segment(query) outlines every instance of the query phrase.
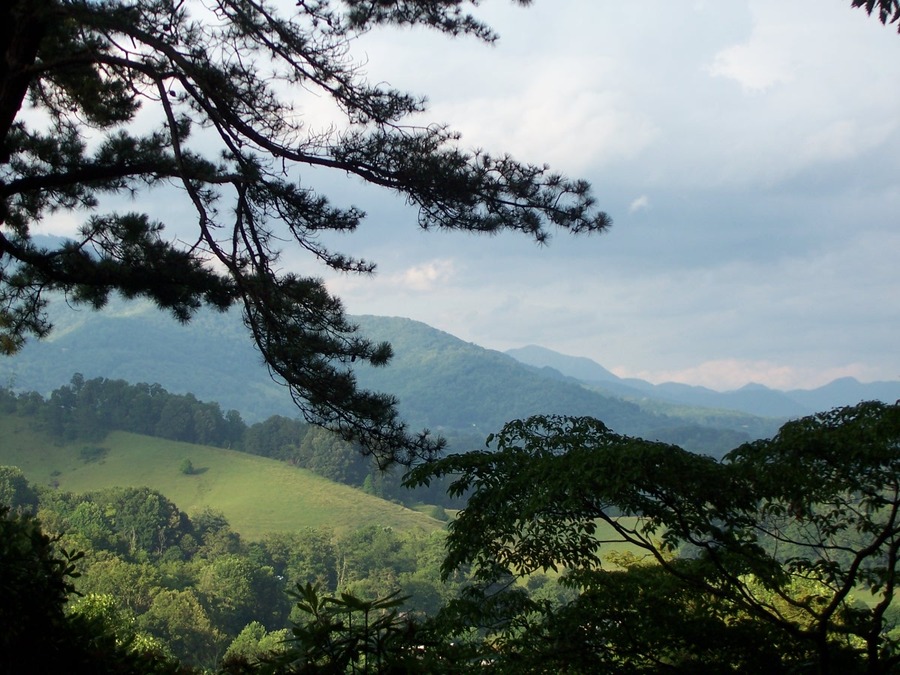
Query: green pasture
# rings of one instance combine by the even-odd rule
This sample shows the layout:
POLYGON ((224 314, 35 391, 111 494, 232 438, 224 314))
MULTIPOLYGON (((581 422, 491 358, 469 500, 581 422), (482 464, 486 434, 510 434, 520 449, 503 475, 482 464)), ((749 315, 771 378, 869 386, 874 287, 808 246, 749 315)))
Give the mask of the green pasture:
POLYGON ((77 493, 119 486, 146 486, 159 491, 189 515, 207 507, 223 512, 234 529, 247 539, 255 539, 267 532, 288 531, 306 527, 330 527, 340 532, 373 524, 403 530, 438 530, 444 524, 426 515, 320 477, 306 470, 293 467, 282 462, 229 450, 171 441, 124 432, 113 432, 101 441, 58 444, 29 428, 29 419, 0 415, 0 464, 18 466, 32 483, 77 493), (195 469, 192 475, 184 475, 180 469, 184 459, 189 459, 195 469), (85 461, 84 457, 98 454, 93 448, 106 449, 99 458, 85 461))

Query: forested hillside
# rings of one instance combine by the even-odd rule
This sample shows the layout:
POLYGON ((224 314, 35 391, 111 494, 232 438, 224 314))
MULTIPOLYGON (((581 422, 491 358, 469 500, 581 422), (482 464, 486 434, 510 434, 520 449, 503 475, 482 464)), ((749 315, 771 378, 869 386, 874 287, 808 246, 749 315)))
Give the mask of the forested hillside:
MULTIPOLYGON (((471 344, 418 322, 399 318, 356 316, 362 332, 374 340, 391 342, 395 356, 385 368, 356 367, 359 381, 365 387, 397 396, 400 412, 413 429, 428 428, 447 436, 453 449, 464 450, 479 446, 507 420, 541 412, 594 415, 622 432, 679 443, 697 451, 718 455, 739 442, 774 432, 778 423, 750 418, 715 417, 639 404, 594 391, 555 372, 538 372, 503 354, 471 344)), ((172 393, 193 394, 200 400, 217 402, 224 410, 235 409, 249 422, 259 422, 277 414, 291 419, 298 414, 285 389, 274 383, 247 342, 239 316, 229 313, 202 312, 187 327, 178 324, 148 305, 114 305, 103 312, 60 312, 58 330, 46 341, 29 343, 16 358, 0 362, 2 376, 16 391, 37 391, 44 395, 67 383, 75 372, 91 378, 157 383, 172 393)))
MULTIPOLYGON (((105 440, 113 432, 127 432, 176 441, 229 449, 278 460, 310 471, 328 480, 363 489, 372 494, 410 504, 425 502, 451 506, 459 502, 448 498, 443 484, 411 491, 401 486, 402 472, 398 467, 384 473, 356 446, 319 427, 312 427, 299 420, 278 416, 248 426, 234 409, 224 413, 218 404, 200 401, 191 394, 172 394, 158 385, 136 384, 102 378, 87 380, 77 373, 70 383, 54 390, 46 399, 36 392, 16 393, 0 387, 0 413, 12 417, 10 423, 20 431, 39 434, 42 444, 82 444, 84 448, 102 451, 105 440)), ((0 458, 21 444, 22 438, 8 437, 0 450, 0 458)), ((152 465, 152 456, 146 455, 146 461, 152 465)))
MULTIPOLYGON (((34 485, 16 468, 0 463, 0 552, 17 543, 15 536, 34 533, 30 516, 37 515, 44 531, 54 535, 56 541, 39 562, 50 565, 47 577, 56 579, 64 569, 75 576, 71 589, 77 592, 68 605, 69 623, 59 617, 52 644, 75 643, 67 646, 70 666, 82 658, 95 665, 89 670, 53 671, 94 673, 100 661, 122 659, 114 672, 138 673, 163 672, 149 665, 153 660, 177 659, 184 666, 212 673, 223 658, 282 649, 292 621, 300 618, 289 592, 310 583, 325 595, 340 591, 373 598, 401 590, 406 596, 402 608, 412 616, 426 617, 457 591, 458 583, 442 583, 439 568, 444 535, 438 527, 397 528, 343 515, 344 526, 338 530, 325 523, 254 533, 254 537, 242 536, 221 511, 209 507, 189 512, 162 492, 145 487, 111 487, 78 494, 34 485), (54 567, 54 556, 64 565, 54 567)), ((5 583, 21 575, 31 575, 30 585, 4 584, 0 617, 16 614, 1 637, 0 667, 6 667, 9 653, 24 653, 37 639, 29 631, 47 619, 42 615, 43 583, 51 583, 35 569, 22 569, 22 554, 1 556, 5 583), (17 636, 30 642, 14 644, 17 636)))

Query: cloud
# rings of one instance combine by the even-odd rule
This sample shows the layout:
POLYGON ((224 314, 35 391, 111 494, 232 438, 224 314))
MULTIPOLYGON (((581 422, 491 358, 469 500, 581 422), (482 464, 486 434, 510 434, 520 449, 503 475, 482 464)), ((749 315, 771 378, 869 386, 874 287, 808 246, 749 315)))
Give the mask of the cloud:
MULTIPOLYGON (((462 145, 515 155, 592 181, 599 203, 618 223, 604 237, 572 238, 559 232, 549 248, 537 250, 527 238, 508 234, 483 239, 456 232, 417 232, 415 214, 398 199, 350 178, 331 181, 321 172, 303 170, 303 185, 321 188, 337 205, 356 204, 370 215, 353 237, 322 235, 328 246, 378 262, 376 276, 331 275, 288 246, 282 264, 303 274, 321 275, 353 314, 405 315, 489 348, 503 349, 535 343, 654 381, 674 378, 723 390, 755 381, 774 387, 814 386, 844 374, 864 380, 894 378, 900 369, 896 338, 900 322, 897 217, 900 207, 899 42, 894 32, 848 4, 815 0, 628 4, 557 0, 523 10, 512 3, 485 3, 477 9, 502 33, 496 47, 415 30, 374 30, 354 45, 355 56, 369 55, 371 80, 429 95, 432 109, 415 123, 445 123, 463 132, 462 145)), ((306 122, 316 129, 333 119, 326 102, 309 96, 297 102, 306 122)), ((183 220, 189 213, 162 213, 166 222, 183 220)), ((151 200, 158 210, 182 200, 151 200)))
POLYGON ((426 121, 443 121, 464 132, 462 146, 509 151, 526 161, 546 161, 566 173, 583 173, 618 224, 604 237, 571 239, 560 233, 548 249, 537 251, 521 238, 478 239, 430 233, 414 256, 407 229, 388 242, 385 227, 372 230, 385 239, 371 256, 381 264, 379 277, 354 281, 345 298, 351 311, 406 315, 486 347, 502 349, 536 343, 654 381, 673 378, 724 390, 754 381, 778 388, 812 387, 846 374, 862 380, 890 379, 900 371, 896 340, 900 323, 897 220, 900 198, 896 180, 900 150, 900 88, 896 87, 900 48, 895 32, 845 3, 769 0, 728 3, 656 3, 652 6, 559 0, 515 15, 506 3, 484 3, 485 12, 497 10, 501 41, 493 48, 423 35, 415 45, 405 38, 383 43, 387 52, 371 52, 392 84, 430 93, 434 104, 426 121))
POLYGON ((858 157, 868 152, 882 147, 898 129, 897 123, 892 121, 883 121, 879 123, 860 123, 854 119, 840 119, 814 130, 805 137, 800 152, 800 160, 808 164, 823 162, 835 162, 858 157))
POLYGON ((490 151, 501 149, 529 162, 537 158, 570 172, 583 170, 588 166, 604 165, 636 157, 657 138, 658 129, 651 116, 636 109, 628 92, 603 74, 612 67, 598 60, 590 80, 585 79, 580 58, 560 56, 536 65, 519 92, 483 91, 479 97, 436 103, 430 113, 435 118, 452 120, 453 127, 461 131, 463 145, 483 147, 490 151))
POLYGON ((445 283, 453 278, 455 267, 453 261, 448 259, 438 259, 408 268, 392 280, 396 285, 402 288, 422 292, 429 291, 440 285, 445 283))
POLYGON ((634 199, 629 205, 628 210, 630 214, 636 213, 636 212, 649 209, 651 205, 649 197, 645 194, 634 199))
POLYGON ((776 85, 790 83, 792 79, 792 64, 790 54, 782 48, 783 42, 779 40, 769 40, 766 34, 754 33, 753 38, 747 43, 730 47, 717 53, 709 69, 709 73, 714 76, 729 78, 737 81, 746 92, 762 92, 776 85))

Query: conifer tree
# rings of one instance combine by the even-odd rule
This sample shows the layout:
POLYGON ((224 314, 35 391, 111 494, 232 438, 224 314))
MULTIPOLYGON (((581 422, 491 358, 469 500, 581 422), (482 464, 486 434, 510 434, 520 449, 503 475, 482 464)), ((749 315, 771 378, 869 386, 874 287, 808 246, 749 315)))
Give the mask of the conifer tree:
POLYGON ((332 170, 397 193, 418 209, 418 226, 489 233, 513 229, 544 243, 553 227, 574 233, 602 232, 611 222, 595 205, 588 183, 554 174, 545 166, 520 163, 508 156, 462 150, 455 132, 443 126, 413 126, 408 117, 424 111, 424 99, 367 80, 349 50, 356 37, 383 24, 430 27, 442 33, 492 41, 496 34, 467 11, 467 0, 302 0, 287 4, 255 0, 9 0, 0 9, 0 349, 14 354, 28 337, 48 335, 47 294, 63 292, 69 302, 101 308, 111 293, 148 298, 184 322, 201 306, 241 308, 246 325, 273 375, 284 381, 306 418, 358 442, 384 464, 432 455, 441 441, 410 432, 398 418, 393 398, 358 389, 350 363, 386 364, 392 350, 362 337, 320 280, 286 271, 281 255, 283 245, 302 249, 330 269, 361 274, 373 272, 374 263, 329 249, 319 238, 323 233, 355 231, 365 216, 358 208, 333 206, 326 197, 298 185, 305 169, 332 170), (161 185, 184 204, 179 216, 192 222, 191 238, 184 243, 147 212, 110 210, 100 201, 118 196, 137 197, 161 185), (52 249, 33 240, 34 226, 61 213, 84 219, 77 236, 52 249), (326 97, 339 112, 330 131, 307 127, 303 115, 304 96, 326 97))

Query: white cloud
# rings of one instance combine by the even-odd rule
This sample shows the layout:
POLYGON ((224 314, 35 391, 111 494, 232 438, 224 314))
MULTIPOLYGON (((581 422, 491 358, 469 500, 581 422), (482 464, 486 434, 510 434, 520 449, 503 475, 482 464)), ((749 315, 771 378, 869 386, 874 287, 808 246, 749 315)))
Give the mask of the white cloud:
POLYGON ((630 214, 636 213, 636 212, 649 209, 651 205, 649 197, 645 194, 634 199, 629 205, 628 210, 630 214))
POLYGON ((455 267, 452 260, 444 259, 439 259, 408 268, 401 274, 388 281, 405 289, 423 292, 431 290, 437 286, 447 283, 454 275, 455 267))
POLYGON ((709 67, 710 75, 734 79, 746 92, 762 92, 776 85, 790 83, 792 79, 792 65, 790 55, 783 47, 784 43, 779 40, 767 40, 768 36, 755 33, 750 42, 733 46, 719 52, 709 67))
POLYGON ((658 128, 650 116, 635 109, 627 92, 607 80, 603 73, 610 67, 596 63, 590 81, 584 77, 580 59, 559 57, 537 65, 523 84, 523 89, 515 92, 491 91, 474 98, 436 103, 431 112, 432 118, 452 120, 452 126, 463 134, 462 142, 465 147, 478 146, 491 151, 504 150, 525 161, 534 161, 536 157, 568 172, 582 171, 589 166, 601 166, 636 157, 657 138, 658 128))
POLYGON ((896 270, 900 239, 890 229, 897 223, 900 88, 896 87, 900 49, 895 33, 845 2, 762 0, 687 5, 659 2, 647 6, 559 0, 514 15, 503 3, 485 3, 484 10, 502 13, 500 44, 490 49, 428 36, 413 50, 404 39, 393 42, 382 71, 392 78, 395 64, 409 63, 408 80, 391 82, 429 93, 435 101, 427 121, 444 121, 464 132, 463 145, 510 152, 527 161, 546 161, 567 173, 585 173, 617 224, 604 238, 571 240, 560 234, 547 251, 536 251, 520 240, 447 238, 412 255, 402 235, 396 241, 405 259, 375 253, 383 276, 357 281, 346 295, 349 311, 406 315, 486 347, 502 349, 535 343, 652 380, 677 379, 727 390, 753 381, 779 388, 812 387, 846 374, 863 380, 890 379, 900 372, 895 340, 900 320, 900 278, 896 270), (456 266, 442 269, 433 259, 435 250, 456 266))

